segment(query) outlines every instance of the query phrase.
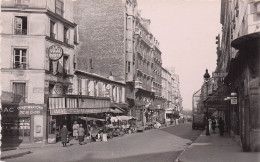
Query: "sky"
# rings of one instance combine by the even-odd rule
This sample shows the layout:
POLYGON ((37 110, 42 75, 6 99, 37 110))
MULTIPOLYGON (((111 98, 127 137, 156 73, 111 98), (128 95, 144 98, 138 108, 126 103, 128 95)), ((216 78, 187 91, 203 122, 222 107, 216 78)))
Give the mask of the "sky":
POLYGON ((220 15, 220 0, 137 0, 138 8, 141 12, 142 17, 147 18, 151 20, 151 31, 156 38, 160 43, 160 48, 162 52, 162 67, 174 67, 176 72, 180 78, 180 89, 183 100, 183 109, 192 109, 192 96, 194 92, 200 89, 203 82, 203 76, 207 68, 211 76, 215 70, 217 56, 216 51, 216 36, 221 32, 220 15))

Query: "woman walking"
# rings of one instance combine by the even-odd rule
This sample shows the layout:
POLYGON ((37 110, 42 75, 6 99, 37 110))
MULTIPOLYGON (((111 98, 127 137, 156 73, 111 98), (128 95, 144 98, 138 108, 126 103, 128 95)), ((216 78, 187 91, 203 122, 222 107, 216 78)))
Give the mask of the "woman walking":
POLYGON ((78 125, 76 120, 73 125, 73 138, 74 136, 77 141, 78 139, 78 135, 79 123, 78 125))
POLYGON ((80 124, 79 127, 78 132, 79 140, 79 144, 82 145, 84 141, 85 131, 82 124, 80 124))

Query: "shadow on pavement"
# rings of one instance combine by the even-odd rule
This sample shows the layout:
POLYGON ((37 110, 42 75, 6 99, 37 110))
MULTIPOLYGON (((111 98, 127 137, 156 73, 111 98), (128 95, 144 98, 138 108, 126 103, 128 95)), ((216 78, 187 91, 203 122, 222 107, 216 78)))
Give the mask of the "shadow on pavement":
POLYGON ((173 126, 172 129, 166 128, 164 128, 160 129, 160 130, 168 133, 179 137, 184 139, 188 139, 192 141, 196 140, 199 135, 203 132, 203 129, 195 130, 192 129, 191 123, 183 123, 185 124, 181 124, 173 126), (189 127, 189 129, 186 128, 189 127))

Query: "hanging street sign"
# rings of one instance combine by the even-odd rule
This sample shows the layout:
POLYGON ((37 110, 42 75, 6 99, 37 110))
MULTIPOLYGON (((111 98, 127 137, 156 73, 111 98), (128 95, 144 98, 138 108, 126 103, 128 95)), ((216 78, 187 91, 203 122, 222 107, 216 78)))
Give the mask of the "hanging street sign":
POLYGON ((231 102, 232 105, 236 105, 237 103, 237 97, 232 97, 230 98, 231 102))

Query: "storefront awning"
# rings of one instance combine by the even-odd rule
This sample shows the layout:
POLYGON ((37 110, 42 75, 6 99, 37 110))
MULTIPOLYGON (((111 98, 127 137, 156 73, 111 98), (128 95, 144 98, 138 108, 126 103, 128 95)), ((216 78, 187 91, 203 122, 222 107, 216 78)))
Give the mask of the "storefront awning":
POLYGON ((131 116, 116 116, 117 119, 121 121, 124 120, 134 120, 137 119, 131 116))
POLYGON ((246 43, 251 43, 258 39, 259 41, 260 36, 260 32, 256 32, 254 33, 248 34, 240 37, 236 39, 231 42, 231 46, 237 49, 240 49, 241 47, 243 48, 246 43))
POLYGON ((122 103, 110 103, 111 110, 110 108, 111 111, 109 112, 118 113, 124 113, 128 108, 128 104, 122 103))
POLYGON ((206 103, 208 107, 212 108, 216 108, 218 110, 225 110, 227 106, 228 108, 227 102, 223 99, 226 98, 230 93, 229 94, 229 89, 226 85, 222 84, 224 85, 220 85, 216 91, 210 96, 207 96, 209 97, 205 100, 205 104, 206 103))
POLYGON ((124 113, 125 111, 121 109, 117 108, 112 109, 114 108, 110 108, 110 111, 108 112, 117 113, 124 113))
POLYGON ((109 112, 110 108, 61 108, 57 109, 50 109, 50 115, 57 115, 72 114, 87 114, 98 113, 102 113, 109 112))
POLYGON ((81 119, 87 121, 92 121, 90 120, 97 121, 105 121, 107 120, 98 118, 86 117, 78 117, 81 119))

